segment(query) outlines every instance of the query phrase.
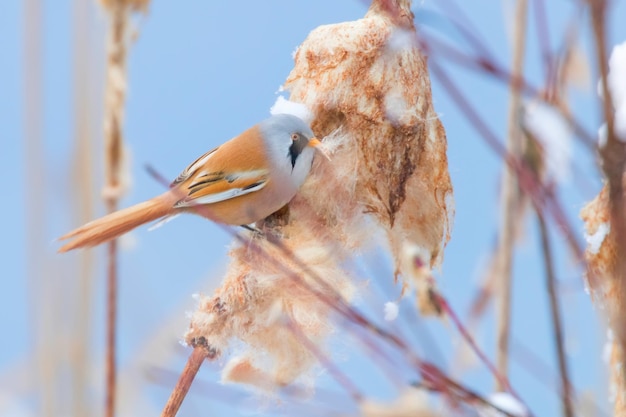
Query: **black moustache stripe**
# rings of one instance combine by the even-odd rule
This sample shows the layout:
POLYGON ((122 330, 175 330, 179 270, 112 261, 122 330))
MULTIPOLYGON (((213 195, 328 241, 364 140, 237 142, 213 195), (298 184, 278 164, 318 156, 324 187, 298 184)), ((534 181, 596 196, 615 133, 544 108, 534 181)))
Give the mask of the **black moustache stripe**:
POLYGON ((304 136, 300 135, 298 139, 293 141, 293 142, 289 149, 289 155, 291 159, 292 169, 295 167, 295 164, 298 157, 306 147, 308 144, 308 140, 304 136))

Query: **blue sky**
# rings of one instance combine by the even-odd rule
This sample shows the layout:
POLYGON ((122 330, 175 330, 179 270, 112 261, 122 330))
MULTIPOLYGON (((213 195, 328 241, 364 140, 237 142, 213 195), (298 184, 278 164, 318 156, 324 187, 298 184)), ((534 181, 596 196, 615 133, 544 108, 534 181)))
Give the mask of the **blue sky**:
MULTIPOLYGON (((128 63, 129 87, 126 114, 125 137, 132 153, 132 187, 121 204, 130 205, 162 192, 162 186, 146 173, 145 163, 172 179, 194 158, 267 116, 278 89, 292 68, 291 52, 316 26, 360 18, 368 8, 366 2, 351 0, 238 2, 168 2, 153 0, 148 14, 135 20, 137 37, 131 48, 128 63)), ((0 7, 0 41, 4 57, 0 70, 2 145, 0 169, 6 188, 0 226, 5 235, 2 256, 5 271, 0 294, 0 323, 5 335, 0 352, 0 392, 35 411, 36 403, 25 389, 2 387, 7 375, 32 359, 33 343, 46 343, 32 333, 39 314, 65 318, 81 296, 70 276, 76 269, 76 255, 56 256, 53 239, 74 226, 69 188, 77 118, 73 47, 78 42, 72 17, 78 1, 41 1, 43 16, 42 35, 43 118, 40 127, 43 137, 44 177, 28 184, 25 172, 35 162, 25 156, 24 125, 33 122, 33 113, 24 109, 23 89, 25 81, 23 3, 9 0, 0 7), (46 262, 35 266, 25 232, 30 221, 25 206, 29 193, 43 190, 45 221, 39 248, 46 262), (37 300, 46 300, 46 291, 62 287, 37 308, 37 300), (28 270, 40 274, 29 278, 28 270)), ((224 269, 230 237, 222 229, 193 216, 184 216, 150 233, 145 227, 133 232, 137 247, 121 254, 119 331, 120 369, 134 368, 149 339, 164 327, 172 328, 162 341, 173 353, 153 366, 176 373, 180 370, 187 352, 176 347, 187 323, 183 313, 195 306, 190 294, 215 288, 224 269)), ((441 290, 461 316, 467 311, 494 243, 499 214, 498 196, 501 161, 485 144, 440 85, 433 78, 433 102, 447 131, 449 166, 455 191, 456 216, 439 281, 441 290)), ((596 401, 607 409, 606 377, 601 358, 605 332, 601 320, 584 292, 577 267, 553 229, 559 279, 568 284, 561 294, 572 377, 578 390, 593 392, 596 401)), ((535 219, 530 215, 516 255, 513 318, 514 337, 556 370, 535 219)), ((485 76, 450 65, 446 66, 474 106, 501 138, 506 130, 507 87, 485 76)), ((93 72, 87 84, 92 98, 87 114, 92 118, 92 136, 99 141, 105 24, 103 12, 89 4, 86 25, 88 56, 83 63, 93 72)), ((510 58, 504 5, 494 0, 478 0, 463 8, 499 62, 508 65, 510 58)), ((575 145, 575 155, 587 183, 567 182, 559 192, 569 216, 582 237, 582 225, 577 218, 578 210, 599 191, 601 180, 592 167, 593 160, 575 145)), ((342 368, 372 397, 391 398, 395 390, 381 378, 366 356, 351 352, 349 342, 336 341, 342 368)), ((559 405, 554 394, 530 376, 528 363, 517 355, 511 369, 511 381, 537 415, 556 415, 559 405)), ((103 353, 103 250, 97 250, 96 281, 92 291, 93 337, 88 342, 95 362, 103 353)), ((572 107, 590 132, 600 126, 594 76, 590 90, 572 93, 572 107)), ((156 384, 135 373, 141 385, 138 395, 147 408, 158 410, 170 388, 172 377, 156 384)), ((553 45, 575 12, 570 1, 546 1, 553 45)), ((384 255, 376 255, 382 264, 367 266, 377 281, 369 286, 384 302, 399 290, 390 286, 392 271, 384 255)), ((426 323, 446 359, 441 365, 447 368, 459 338, 449 324, 426 323)), ((536 31, 530 24, 525 75, 538 84, 542 78, 536 31)), ((494 388, 490 375, 479 365, 460 376, 468 385, 486 394, 494 388)), ((626 29, 616 17, 626 15, 626 6, 620 1, 611 16, 610 45, 626 40, 626 29)), ((476 334, 487 352, 493 354, 495 320, 491 311, 476 334)), ((464 42, 442 23, 417 12, 418 20, 462 48, 464 42)), ((209 392, 195 393, 186 412, 193 414, 193 404, 229 409, 209 392)), ((71 328, 52 321, 48 334, 64 340, 71 328)), ((206 382, 219 380, 219 366, 207 366, 200 375, 206 382)), ((382 319, 382 309, 363 301, 362 307, 377 320, 382 319)), ((582 43, 590 60, 588 31, 581 26, 582 43)), ((94 370, 93 398, 98 401, 99 376, 94 370)), ((401 314, 411 308, 413 301, 407 298, 401 305, 401 314)), ((420 6, 433 11, 434 1, 423 1, 420 6)), ((328 376, 321 376, 323 384, 334 385, 328 376)), ((99 202, 95 213, 105 212, 99 202)))

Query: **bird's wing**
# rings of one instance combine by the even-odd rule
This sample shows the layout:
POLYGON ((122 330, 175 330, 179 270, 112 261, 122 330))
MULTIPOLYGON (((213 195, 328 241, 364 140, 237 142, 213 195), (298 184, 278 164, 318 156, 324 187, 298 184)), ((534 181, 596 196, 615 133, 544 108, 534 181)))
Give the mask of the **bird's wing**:
POLYGON ((186 192, 186 195, 173 206, 176 208, 188 207, 205 204, 211 204, 223 201, 260 190, 268 184, 268 170, 254 170, 227 174, 200 172, 192 177, 180 188, 181 192, 186 192))
POLYGON ((204 154, 186 168, 172 184, 172 191, 180 193, 180 200, 173 206, 177 208, 188 207, 196 205, 216 203, 260 190, 268 184, 270 172, 263 142, 257 127, 255 126, 220 146, 204 154))
POLYGON ((201 156, 183 170, 179 176, 170 184, 170 188, 173 188, 187 180, 199 170, 213 155, 220 147, 216 147, 201 156))

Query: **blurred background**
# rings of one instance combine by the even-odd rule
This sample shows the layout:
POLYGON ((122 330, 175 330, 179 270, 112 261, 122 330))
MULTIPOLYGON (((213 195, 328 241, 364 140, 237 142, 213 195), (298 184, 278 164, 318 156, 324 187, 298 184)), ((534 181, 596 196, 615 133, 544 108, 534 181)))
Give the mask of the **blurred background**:
MULTIPOLYGON (((56 237, 106 211, 100 197, 103 183, 103 121, 106 54, 107 14, 98 2, 84 0, 62 1, 9 0, 0 4, 0 138, 0 174, 7 188, 1 214, 3 272, 0 294, 0 416, 36 416, 102 415, 104 398, 104 363, 105 277, 104 249, 58 255, 56 237)), ((147 164, 167 178, 174 178, 193 159, 267 116, 292 65, 292 52, 316 26, 361 18, 367 10, 367 1, 347 0, 237 2, 167 1, 153 0, 145 13, 134 14, 127 60, 127 98, 124 119, 128 189, 119 205, 127 206, 161 193, 164 186, 146 172, 147 164)), ((194 309, 193 293, 209 293, 219 285, 232 236, 220 228, 196 216, 182 216, 155 231, 141 228, 121 240, 118 325, 118 415, 157 415, 161 410, 191 350, 178 344, 188 324, 185 313, 194 309)), ((502 158, 493 152, 436 77, 432 78, 433 100, 447 132, 449 165, 457 204, 454 225, 441 270, 436 272, 440 290, 461 317, 466 318, 485 282, 499 227, 502 158)), ((531 214, 519 219, 522 229, 514 257, 510 382, 537 416, 553 416, 560 412, 555 353, 536 218, 531 214)), ((603 354, 606 334, 602 313, 594 308, 585 290, 581 267, 571 256, 557 229, 551 223, 570 377, 578 395, 580 415, 610 415, 608 380, 603 354)), ((542 41, 556 51, 570 35, 576 46, 578 79, 569 90, 568 104, 575 118, 594 136, 602 122, 596 86, 598 78, 587 13, 573 0, 530 1, 523 76, 539 89, 543 82, 542 41), (535 10, 540 5, 546 11, 548 34, 537 30, 535 10)), ((423 0, 414 2, 417 29, 468 53, 473 49, 466 39, 450 22, 458 19, 488 49, 490 58, 504 67, 510 67, 514 1, 479 0, 464 2, 423 0)), ((428 333, 436 347, 421 353, 482 395, 495 391, 492 375, 475 359, 462 352, 464 343, 448 321, 415 320, 413 297, 402 299, 397 325, 413 331, 416 341, 428 333)), ((218 385, 220 364, 205 364, 179 415, 292 414, 293 408, 277 405, 242 388, 218 385)), ((444 67, 503 144, 507 133, 508 85, 489 75, 452 62, 434 48, 428 58, 444 67)), ((583 242, 583 227, 577 212, 598 193, 602 184, 594 155, 573 136, 562 144, 570 169, 556 188, 569 220, 583 242)), ((397 388, 380 374, 376 361, 343 337, 331 341, 336 364, 373 400, 388 402, 399 395, 397 388)), ((383 303, 398 298, 401 287, 393 284, 393 269, 382 247, 359 260, 367 273, 357 304, 372 320, 383 323, 383 303)), ((495 311, 490 305, 471 333, 490 358, 495 357, 495 311)), ((613 1, 607 27, 609 49, 626 39, 626 2, 613 1)), ((314 375, 344 416, 357 413, 347 396, 321 368, 314 375)), ((298 411, 303 415, 322 415, 312 404, 298 411)))

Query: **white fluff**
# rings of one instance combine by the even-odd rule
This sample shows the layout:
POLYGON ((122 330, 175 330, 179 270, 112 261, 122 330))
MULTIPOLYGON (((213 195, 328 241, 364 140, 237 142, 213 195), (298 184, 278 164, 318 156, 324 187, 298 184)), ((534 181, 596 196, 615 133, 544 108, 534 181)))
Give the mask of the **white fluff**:
MULTIPOLYGON (((511 415, 518 417, 524 417, 528 416, 528 412, 524 406, 516 399, 511 394, 503 392, 494 392, 487 399, 490 403, 505 411, 511 415)), ((500 417, 505 415, 489 406, 483 406, 478 410, 478 414, 482 417, 500 417)))
POLYGON ((384 103, 386 115, 392 122, 397 123, 401 123, 403 118, 407 112, 408 106, 401 92, 392 90, 385 95, 384 103))
POLYGON ((388 38, 386 47, 391 51, 396 52, 411 49, 417 47, 417 38, 414 32, 410 30, 402 29, 395 29, 388 38))
POLYGON ((270 108, 270 112, 272 115, 283 114, 290 114, 295 116, 299 118, 308 124, 312 123, 313 116, 312 112, 308 109, 306 105, 290 101, 279 95, 274 105, 270 108))
POLYGON ((399 312, 399 308, 398 303, 394 302, 389 301, 391 302, 386 302, 384 305, 384 319, 387 321, 393 321, 397 319, 399 312))
POLYGON ((605 122, 604 124, 602 124, 598 130, 598 144, 600 148, 604 147, 606 144, 608 135, 607 132, 607 127, 605 122))
MULTIPOLYGON (((609 72, 607 76, 608 87, 611 93, 615 115, 615 122, 614 126, 616 136, 623 141, 626 141, 626 42, 614 46, 609 61, 609 72)), ((598 94, 603 97, 602 83, 598 80, 598 94)), ((601 146, 604 137, 600 136, 601 146)))
POLYGON ((545 152, 546 166, 548 178, 557 182, 563 182, 569 179, 570 175, 570 163, 572 151, 571 141, 572 133, 568 124, 557 110, 541 102, 535 101, 525 106, 525 110, 523 118, 523 126, 539 141, 545 152))
POLYGON ((603 348, 602 357, 604 363, 608 365, 610 364, 610 361, 612 350, 613 345, 614 337, 612 329, 608 328, 610 329, 607 329, 607 338, 605 344, 603 348))
POLYGON ((617 109, 626 104, 626 41, 621 44, 614 46, 609 61, 609 67, 608 82, 615 108, 617 109))
POLYGON ((401 256, 401 261, 402 273, 406 275, 406 277, 412 280, 414 284, 419 285, 427 281, 431 275, 430 263, 431 261, 431 253, 425 248, 410 242, 404 242, 400 256, 401 256))
POLYGON ((607 236, 610 232, 610 223, 603 223, 598 226, 596 230, 593 234, 589 234, 585 233, 585 238, 587 242, 588 246, 587 248, 590 253, 594 255, 598 253, 602 244, 607 236))

